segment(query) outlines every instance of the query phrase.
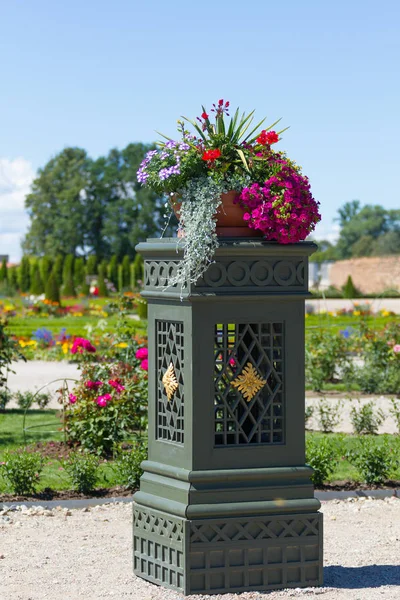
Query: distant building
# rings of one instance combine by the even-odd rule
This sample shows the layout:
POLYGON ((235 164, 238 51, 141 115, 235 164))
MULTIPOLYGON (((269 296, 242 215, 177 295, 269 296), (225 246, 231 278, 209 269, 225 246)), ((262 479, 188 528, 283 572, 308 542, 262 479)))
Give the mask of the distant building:
POLYGON ((0 263, 1 263, 5 260, 7 264, 9 261, 9 255, 0 255, 0 263))
POLYGON ((331 284, 330 277, 330 270, 335 261, 325 261, 321 263, 313 262, 309 262, 309 287, 313 289, 317 289, 324 290, 328 288, 331 284))

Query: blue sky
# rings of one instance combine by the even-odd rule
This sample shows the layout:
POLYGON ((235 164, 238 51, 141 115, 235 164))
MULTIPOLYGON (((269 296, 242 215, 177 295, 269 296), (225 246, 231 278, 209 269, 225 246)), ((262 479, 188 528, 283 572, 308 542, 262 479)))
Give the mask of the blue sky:
POLYGON ((246 111, 255 108, 260 120, 265 114, 270 122, 281 116, 283 125, 291 125, 279 146, 300 164, 311 182, 314 195, 321 203, 323 220, 318 230, 318 237, 335 236, 336 227, 333 221, 339 205, 356 198, 365 203, 379 203, 388 208, 398 207, 399 138, 400 42, 399 29, 400 5, 399 1, 339 0, 329 3, 322 0, 251 1, 245 4, 226 0, 201 2, 150 0, 141 3, 134 0, 71 0, 67 2, 15 0, 11 3, 0 0, 0 243, 0 254, 9 252, 14 260, 20 256, 19 243, 28 222, 22 203, 36 170, 66 145, 82 146, 93 158, 131 142, 156 140, 155 129, 174 136, 177 117, 199 115, 201 103, 207 106, 221 97, 246 111))

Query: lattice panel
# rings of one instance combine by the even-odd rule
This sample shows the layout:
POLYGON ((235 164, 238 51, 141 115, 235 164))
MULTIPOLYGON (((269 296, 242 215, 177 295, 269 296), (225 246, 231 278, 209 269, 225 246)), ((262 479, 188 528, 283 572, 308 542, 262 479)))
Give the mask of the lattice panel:
POLYGON ((183 378, 184 358, 184 327, 182 322, 162 321, 156 321, 157 368, 157 439, 183 444, 184 440, 184 382, 183 378), (171 364, 177 384, 173 394, 169 397, 163 379, 171 364))
POLYGON ((289 587, 303 587, 309 585, 319 585, 322 581, 321 515, 317 514, 312 516, 300 515, 284 518, 280 516, 264 518, 200 522, 191 522, 190 557, 190 593, 220 593, 275 589, 289 587))
POLYGON ((214 355, 215 363, 215 374, 214 378, 215 390, 214 402, 215 414, 215 444, 219 446, 246 444, 284 444, 284 330, 283 323, 272 323, 216 324, 215 329, 214 355), (235 386, 237 381, 244 377, 250 366, 259 379, 266 383, 250 398, 235 386))
POLYGON ((183 520, 174 517, 168 518, 156 511, 149 511, 137 507, 134 511, 134 570, 136 574, 155 583, 184 591, 184 554, 183 541, 184 537, 183 526, 183 520))

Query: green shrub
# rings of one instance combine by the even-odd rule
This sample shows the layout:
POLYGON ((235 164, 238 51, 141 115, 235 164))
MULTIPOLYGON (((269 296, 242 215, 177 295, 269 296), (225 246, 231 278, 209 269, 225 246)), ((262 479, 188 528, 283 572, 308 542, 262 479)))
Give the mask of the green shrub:
POLYGON ((96 275, 97 273, 97 256, 95 255, 89 255, 87 259, 86 267, 86 271, 87 275, 96 275))
POLYGON ((74 283, 75 287, 81 287, 85 282, 85 264, 84 259, 81 257, 75 259, 74 272, 74 283))
POLYGON ((148 307, 146 299, 142 298, 138 298, 137 301, 137 312, 140 319, 147 319, 148 315, 148 307))
POLYGON ((99 478, 99 468, 100 462, 97 456, 87 453, 81 453, 75 452, 70 455, 68 459, 62 462, 62 465, 66 472, 71 482, 73 489, 81 493, 86 494, 92 492, 99 478))
POLYGON ((52 302, 60 304, 60 292, 59 285, 56 274, 52 272, 46 284, 45 291, 45 295, 46 299, 52 302))
POLYGON ((28 256, 23 256, 19 268, 19 288, 21 292, 28 292, 30 288, 30 262, 28 256))
POLYGON ((17 295, 17 287, 12 283, 11 276, 9 279, 1 281, 0 284, 0 297, 7 298, 11 298, 17 295))
POLYGON ((113 255, 110 260, 110 262, 108 268, 108 277, 109 281, 111 281, 116 289, 118 289, 118 257, 115 255, 113 255))
POLYGON ((127 255, 125 255, 122 260, 121 266, 122 268, 122 289, 129 289, 131 286, 133 290, 133 288, 131 285, 131 266, 130 257, 127 255))
POLYGON ((44 285, 40 273, 39 265, 36 260, 32 268, 31 278, 30 293, 36 296, 41 295, 44 291, 44 285))
POLYGON ((40 258, 39 263, 40 274, 42 282, 47 282, 48 279, 52 270, 52 262, 50 258, 46 256, 42 256, 44 257, 40 258))
POLYGON ((398 432, 400 435, 400 402, 396 400, 393 398, 391 398, 391 402, 392 406, 389 410, 389 411, 393 418, 397 426, 398 432))
POLYGON ((346 453, 346 457, 349 462, 356 467, 363 481, 369 484, 379 484, 388 478, 391 473, 398 467, 399 463, 398 458, 393 450, 389 445, 387 441, 383 443, 378 443, 370 438, 361 438, 358 442, 357 446, 346 453))
POLYGON ((115 457, 114 468, 118 475, 121 484, 127 488, 133 490, 137 489, 139 485, 139 481, 143 471, 141 467, 142 462, 147 459, 147 446, 142 442, 138 442, 128 451, 117 451, 115 457))
POLYGON ((1 264, 0 271, 0 282, 3 282, 8 280, 8 276, 7 263, 5 258, 4 258, 1 264))
POLYGON ((357 288, 355 286, 350 275, 349 275, 345 284, 342 289, 343 291, 343 298, 350 299, 357 298, 361 296, 361 294, 357 288))
POLYGON ((44 458, 38 453, 30 453, 25 450, 12 452, 7 451, 4 455, 3 462, 0 466, 0 473, 9 485, 11 492, 17 495, 30 495, 35 493, 38 484, 40 480, 40 476, 44 466, 44 458))
POLYGON ((7 404, 11 401, 12 397, 12 393, 5 387, 1 387, 0 385, 0 412, 4 412, 7 404))
POLYGON ((44 409, 49 403, 51 399, 49 393, 34 393, 30 391, 23 392, 19 391, 15 395, 17 404, 21 409, 25 410, 30 408, 35 403, 37 403, 40 409, 44 409))
POLYGON ((139 288, 142 283, 143 285, 144 273, 144 262, 143 258, 141 254, 137 253, 134 260, 134 272, 135 286, 139 288))
POLYGON ((307 429, 308 424, 314 413, 314 407, 310 406, 306 406, 305 409, 305 428, 307 429))
POLYGON ((310 437, 307 437, 306 444, 306 463, 313 468, 314 472, 311 478, 315 486, 320 487, 331 475, 334 471, 338 462, 338 450, 330 441, 325 439, 321 440, 316 440, 310 437))
POLYGON ((370 434, 377 434, 380 426, 383 422, 386 416, 380 408, 375 413, 374 407, 374 403, 371 401, 367 403, 363 404, 358 400, 358 407, 352 406, 350 416, 354 431, 357 435, 370 434))
MULTIPOLYGON (((140 368, 140 361, 135 359, 134 354, 129 363, 97 363, 85 364, 82 368, 81 382, 71 391, 75 401, 67 406, 65 412, 66 435, 71 442, 80 444, 86 450, 102 455, 108 456, 112 454, 113 448, 116 443, 132 438, 136 432, 145 429, 147 422, 147 373, 140 368)), ((125 353, 129 348, 125 348, 120 350, 125 353)))
POLYGON ((64 257, 61 255, 57 255, 52 269, 52 273, 56 279, 59 288, 60 287, 61 287, 63 281, 63 277, 64 257))
POLYGON ((351 339, 343 336, 339 333, 331 333, 326 330, 319 329, 312 332, 307 338, 306 351, 306 381, 314 390, 319 391, 323 389, 325 383, 334 383, 338 381, 339 377, 347 381, 351 380, 353 369, 353 363, 349 354, 351 347, 351 339))
POLYGON ((336 404, 331 403, 326 400, 326 398, 320 398, 317 408, 318 420, 321 429, 324 433, 328 433, 332 432, 335 427, 341 422, 341 413, 343 406, 343 401, 339 400, 336 404))
POLYGON ((108 295, 108 291, 104 277, 102 273, 101 273, 98 278, 98 293, 99 297, 107 297, 108 295))

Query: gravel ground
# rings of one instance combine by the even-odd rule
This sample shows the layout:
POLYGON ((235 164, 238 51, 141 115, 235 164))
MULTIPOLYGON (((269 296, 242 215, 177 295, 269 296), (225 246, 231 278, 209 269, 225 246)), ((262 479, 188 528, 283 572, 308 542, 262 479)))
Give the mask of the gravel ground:
MULTIPOLYGON (((181 600, 183 595, 152 585, 132 575, 132 505, 119 503, 115 505, 105 505, 82 510, 26 508, 18 511, 0 511, 0 600, 75 600, 81 598, 92 600, 107 598, 141 600, 181 600)), ((400 599, 400 499, 374 500, 361 498, 323 503, 325 552, 325 586, 321 588, 298 589, 262 594, 252 592, 239 595, 230 594, 222 596, 192 596, 193 600, 211 598, 215 600, 271 600, 293 597, 309 597, 321 595, 327 600, 375 600, 379 598, 394 600, 400 599)))

